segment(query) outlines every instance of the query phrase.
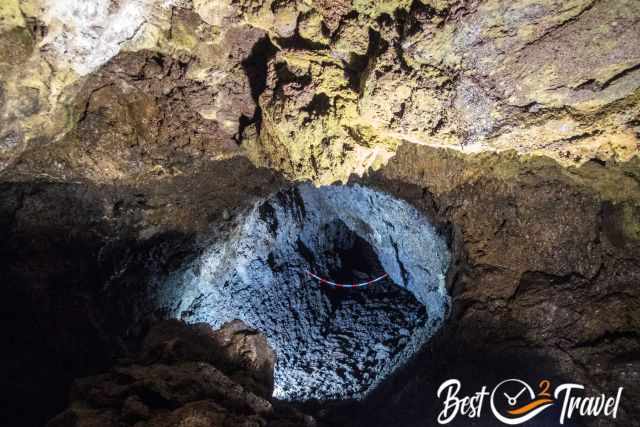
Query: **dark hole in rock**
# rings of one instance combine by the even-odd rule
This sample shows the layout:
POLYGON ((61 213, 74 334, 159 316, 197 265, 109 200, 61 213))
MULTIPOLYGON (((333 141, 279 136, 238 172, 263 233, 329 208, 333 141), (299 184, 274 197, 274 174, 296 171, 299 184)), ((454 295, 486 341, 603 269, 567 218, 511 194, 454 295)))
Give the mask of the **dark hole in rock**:
POLYGON ((442 324, 450 305, 445 286, 445 276, 451 258, 445 239, 423 215, 407 203, 375 190, 359 186, 329 186, 317 188, 303 185, 282 191, 258 203, 243 216, 237 216, 231 229, 215 239, 199 259, 181 268, 161 284, 158 295, 160 305, 171 308, 171 314, 191 322, 206 322, 216 327, 229 320, 239 319, 264 333, 278 355, 275 377, 274 397, 294 401, 362 398, 392 372, 411 358, 442 324), (387 273, 386 278, 368 286, 351 289, 338 288, 318 283, 308 272, 342 283, 362 283, 387 273))
POLYGON ((309 105, 303 109, 312 115, 319 116, 326 115, 331 107, 331 100, 327 95, 323 93, 315 94, 309 105))
POLYGON ((335 247, 320 255, 327 259, 336 258, 329 265, 329 272, 330 276, 339 282, 348 283, 354 279, 365 280, 370 275, 377 277, 385 273, 371 245, 351 230, 342 221, 338 220, 337 221, 327 224, 327 228, 322 232, 335 237, 335 247))

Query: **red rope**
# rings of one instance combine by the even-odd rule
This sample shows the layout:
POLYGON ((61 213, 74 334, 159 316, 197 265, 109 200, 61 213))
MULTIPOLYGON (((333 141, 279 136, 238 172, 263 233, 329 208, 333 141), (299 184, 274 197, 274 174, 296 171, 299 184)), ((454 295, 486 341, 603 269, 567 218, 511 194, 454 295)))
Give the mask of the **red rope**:
POLYGON ((354 288, 363 287, 375 283, 385 278, 389 275, 386 273, 376 278, 369 281, 360 283, 346 284, 336 283, 328 280, 316 275, 308 270, 305 270, 306 273, 321 283, 326 284, 337 287, 344 288, 354 288))

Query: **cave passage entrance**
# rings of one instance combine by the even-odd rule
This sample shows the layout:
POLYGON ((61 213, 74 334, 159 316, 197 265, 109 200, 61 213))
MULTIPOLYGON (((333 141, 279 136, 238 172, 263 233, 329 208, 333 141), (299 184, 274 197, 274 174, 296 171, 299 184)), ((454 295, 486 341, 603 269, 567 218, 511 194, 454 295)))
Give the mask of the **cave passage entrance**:
MULTIPOLYGON (((312 271, 306 270, 307 275, 323 285, 334 286, 344 288, 360 288, 377 283, 389 276, 384 270, 375 252, 369 243, 351 230, 342 221, 338 220, 333 224, 327 230, 333 237, 334 247, 326 253, 320 255, 329 260, 333 260, 329 264, 329 278, 319 276, 312 271)), ((308 248, 305 252, 311 264, 314 260, 308 248)))
POLYGON ((450 260, 449 251, 445 240, 428 220, 412 206, 387 194, 362 186, 329 186, 317 188, 308 184, 281 191, 258 203, 244 216, 238 219, 234 231, 212 244, 199 259, 176 274, 168 284, 173 298, 180 301, 173 314, 191 322, 206 322, 216 327, 229 320, 239 319, 264 333, 277 354, 274 397, 294 401, 362 398, 396 368, 406 362, 440 327, 448 311, 449 299, 445 289, 445 277, 450 260), (384 275, 384 279, 370 286, 348 289, 321 285, 307 271, 340 283, 362 282, 384 275))

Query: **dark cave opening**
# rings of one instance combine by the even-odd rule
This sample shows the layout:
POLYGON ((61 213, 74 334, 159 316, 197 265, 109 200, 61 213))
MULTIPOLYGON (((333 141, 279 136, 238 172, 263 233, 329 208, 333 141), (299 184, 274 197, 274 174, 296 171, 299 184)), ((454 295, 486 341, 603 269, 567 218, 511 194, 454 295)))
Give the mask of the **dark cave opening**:
POLYGON ((191 322, 205 322, 217 327, 228 320, 239 319, 264 333, 278 357, 275 375, 275 398, 293 401, 361 399, 397 368, 407 362, 429 339, 442 324, 448 311, 449 299, 444 284, 450 258, 446 240, 428 220, 409 204, 369 188, 357 186, 331 186, 318 188, 302 185, 278 193, 260 202, 244 216, 238 217, 235 227, 226 237, 215 240, 199 259, 186 265, 167 278, 158 293, 158 303, 173 307, 172 316, 191 322), (373 284, 357 288, 336 287, 310 277, 309 272, 331 281, 346 284, 363 283, 385 274, 389 275, 373 284))
POLYGON ((370 244, 351 230, 341 221, 336 221, 327 225, 329 228, 334 228, 325 232, 335 235, 335 247, 323 254, 323 256, 328 259, 335 258, 335 261, 329 265, 329 273, 332 278, 341 283, 353 283, 364 280, 371 277, 377 277, 385 273, 383 268, 374 250, 370 244))
POLYGON ((326 115, 331 107, 331 99, 324 93, 317 93, 311 101, 303 110, 315 116, 319 116, 326 115))
MULTIPOLYGON (((380 277, 386 273, 373 247, 364 239, 354 232, 341 219, 327 224, 322 233, 333 237, 333 246, 317 255, 327 267, 328 277, 338 283, 350 285, 361 283, 380 277)), ((384 305, 385 301, 394 300, 407 307, 415 307, 418 317, 427 316, 424 308, 410 293, 396 286, 387 277, 374 285, 358 288, 340 288, 321 284, 318 289, 329 301, 334 312, 343 306, 352 303, 363 305, 384 305)), ((343 372, 345 368, 340 368, 343 372)))

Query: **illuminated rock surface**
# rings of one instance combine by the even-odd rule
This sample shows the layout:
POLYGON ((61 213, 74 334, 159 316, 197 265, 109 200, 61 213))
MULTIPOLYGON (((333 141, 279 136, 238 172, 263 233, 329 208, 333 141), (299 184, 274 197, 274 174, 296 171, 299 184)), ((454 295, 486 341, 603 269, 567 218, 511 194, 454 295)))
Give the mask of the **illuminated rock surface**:
POLYGON ((217 328, 228 320, 240 319, 264 333, 278 355, 274 397, 291 400, 359 398, 363 396, 396 368, 406 362, 442 324, 449 304, 444 284, 450 256, 445 241, 420 213, 408 204, 381 193, 361 187, 325 187, 318 189, 304 186, 279 193, 254 207, 223 240, 211 244, 202 257, 163 286, 161 304, 168 306, 179 304, 174 310, 175 315, 191 322, 206 322, 217 328), (330 288, 308 277, 307 270, 342 283, 362 282, 387 273, 390 279, 364 288, 351 290, 330 288))
MULTIPOLYGON (((136 355, 147 330, 163 318, 182 317, 216 324, 236 316, 263 330, 278 355, 285 347, 280 324, 239 301, 271 303, 282 321, 331 320, 332 334, 306 355, 286 351, 275 374, 279 397, 314 397, 300 371, 325 345, 338 345, 337 329, 349 328, 369 345, 336 350, 339 356, 315 364, 346 389, 339 391, 317 382, 322 397, 359 396, 360 402, 306 402, 304 409, 319 425, 376 427, 429 425, 442 403, 432 398, 439 382, 455 376, 475 388, 511 377, 581 383, 598 395, 624 386, 618 423, 633 426, 640 417, 640 360, 640 158, 640 3, 633 0, 471 0, 175 0, 4 0, 0 2, 0 267, 2 330, 6 343, 1 373, 2 425, 41 425, 67 407, 71 380, 108 371, 118 360, 136 355), (345 281, 387 271, 390 280, 362 293, 338 294, 302 277, 302 264, 345 281), (259 278, 282 294, 237 291, 232 299, 194 299, 215 282, 256 287, 259 278), (304 221, 284 206, 299 207, 298 201, 278 202, 276 194, 291 196, 295 187, 313 207, 304 221), (399 238, 409 211, 435 231, 399 238), (290 300, 308 302, 307 318, 294 319, 280 304, 290 300), (399 258, 364 230, 360 220, 398 244, 399 258), (418 278, 420 268, 434 261, 436 276, 405 280, 396 258, 409 266, 407 275, 418 278), (369 361, 368 376, 340 377, 338 365, 359 373, 358 359, 369 361), (378 212, 358 192, 391 201, 389 209, 378 212), (222 270, 213 268, 221 244, 229 252, 222 270), (316 260, 312 262, 294 242, 302 235, 316 260), (361 254, 359 268, 338 269, 338 259, 349 265, 355 253, 361 254), (373 342, 406 335, 408 340, 396 339, 368 354, 373 342), (418 343, 429 338, 412 360, 402 363, 418 343), (448 255, 433 258, 433 247, 446 245, 448 255), (367 338, 357 324, 346 319, 366 318, 367 338), (279 220, 274 235, 264 218, 279 220), (327 245, 338 245, 339 255, 325 253, 327 245), (266 199, 274 211, 259 216, 266 199), (386 366, 377 357, 385 351, 391 358, 386 366), (287 378, 280 365, 299 373, 287 378)), ((303 339, 302 326, 291 329, 294 339, 303 339)), ((134 398, 125 410, 140 407, 134 398)))

